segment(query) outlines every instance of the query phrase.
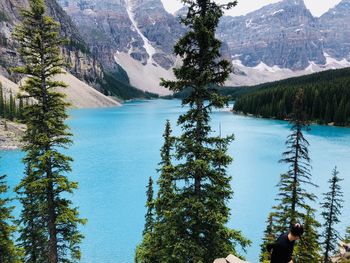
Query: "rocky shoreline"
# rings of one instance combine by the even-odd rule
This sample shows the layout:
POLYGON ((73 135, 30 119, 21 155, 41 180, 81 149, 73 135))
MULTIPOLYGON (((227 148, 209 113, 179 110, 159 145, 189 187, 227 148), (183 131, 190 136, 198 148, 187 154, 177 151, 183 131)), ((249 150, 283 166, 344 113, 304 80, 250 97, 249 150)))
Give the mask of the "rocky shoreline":
POLYGON ((26 128, 24 124, 13 122, 4 119, 0 119, 0 150, 15 150, 21 148, 23 144, 20 139, 22 136, 26 128))

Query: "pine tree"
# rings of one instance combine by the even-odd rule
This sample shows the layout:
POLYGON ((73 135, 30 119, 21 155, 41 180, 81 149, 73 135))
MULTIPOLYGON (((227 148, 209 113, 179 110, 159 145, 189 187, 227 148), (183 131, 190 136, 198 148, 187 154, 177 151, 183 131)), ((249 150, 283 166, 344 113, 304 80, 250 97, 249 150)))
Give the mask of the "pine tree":
POLYGON ((13 121, 16 115, 16 105, 15 100, 13 96, 12 91, 10 93, 9 102, 8 119, 12 121, 13 121))
POLYGON ((267 245, 272 243, 275 242, 276 238, 277 238, 274 232, 274 214, 272 213, 270 213, 267 222, 267 226, 264 232, 263 242, 261 245, 260 262, 265 263, 271 262, 270 261, 271 259, 270 254, 267 250, 267 245))
POLYGON ((4 105, 5 107, 4 102, 4 98, 2 86, 2 84, 0 81, 0 117, 4 117, 4 105))
POLYGON ((336 166, 332 172, 332 177, 329 181, 330 187, 328 192, 324 194, 324 200, 321 206, 323 209, 322 215, 324 219, 324 225, 323 223, 324 230, 322 236, 325 238, 322 244, 324 252, 323 255, 323 262, 328 263, 332 262, 330 257, 332 253, 336 251, 338 247, 338 241, 341 240, 340 234, 338 232, 335 228, 335 225, 340 222, 339 218, 341 214, 341 211, 343 200, 342 201, 343 194, 341 190, 341 186, 338 184, 343 180, 338 177, 338 173, 336 166))
POLYGON ((14 219, 11 214, 14 208, 13 206, 9 206, 11 199, 5 197, 8 191, 8 187, 5 182, 6 176, 2 175, 0 178, 0 263, 21 263, 21 254, 19 249, 15 245, 13 241, 14 234, 16 227, 10 223, 14 219))
POLYGON ((19 244, 24 250, 24 256, 23 263, 46 263, 48 256, 48 249, 46 245, 48 241, 46 230, 45 216, 42 212, 42 206, 45 201, 45 194, 43 193, 39 194, 35 189, 36 185, 34 182, 41 179, 36 176, 28 165, 26 171, 26 176, 15 189, 22 205, 21 216, 17 223, 21 226, 19 230, 19 239, 18 237, 19 244))
POLYGON ((306 212, 312 208, 307 204, 311 201, 315 201, 316 196, 305 189, 304 186, 310 185, 317 186, 311 182, 310 165, 310 160, 308 148, 309 144, 303 134, 303 130, 309 129, 309 125, 303 108, 303 102, 304 94, 302 90, 299 90, 295 97, 293 113, 291 117, 291 133, 288 137, 286 143, 287 149, 283 154, 283 158, 280 162, 288 164, 289 166, 287 173, 281 175, 280 183, 278 184, 279 188, 278 200, 280 203, 273 208, 276 210, 276 228, 277 234, 287 232, 290 226, 306 217, 306 212))
POLYGON ((157 262, 165 262, 171 257, 174 249, 174 244, 177 237, 173 234, 176 233, 175 227, 176 225, 176 213, 175 206, 176 198, 175 191, 174 174, 175 170, 172 162, 175 139, 172 135, 171 125, 169 120, 167 120, 165 126, 165 130, 163 135, 164 143, 160 151, 161 153, 161 161, 159 164, 160 168, 157 170, 160 174, 158 181, 159 188, 156 200, 155 199, 156 221, 154 234, 155 242, 155 249, 157 249, 157 262), (169 233, 166 235, 163 233, 169 233))
POLYGON ((295 250, 295 256, 296 262, 307 263, 319 263, 321 258, 320 255, 319 235, 317 230, 320 226, 320 224, 315 218, 314 209, 308 209, 306 214, 302 222, 304 227, 304 233, 301 240, 297 243, 295 250))
POLYGON ((155 249, 154 243, 155 245, 154 234, 153 236, 155 222, 154 221, 154 201, 153 194, 154 196, 153 187, 153 182, 152 177, 149 177, 149 182, 147 186, 147 200, 146 205, 147 211, 145 217, 145 221, 146 221, 143 232, 143 240, 141 244, 136 248, 135 262, 140 263, 148 263, 157 262, 155 258, 155 252, 154 247, 155 249))
POLYGON ((233 140, 233 136, 222 138, 218 136, 211 136, 213 132, 209 124, 211 109, 216 108, 221 108, 227 104, 228 98, 220 95, 216 87, 224 84, 231 71, 231 66, 228 61, 220 59, 220 41, 215 38, 215 31, 224 10, 233 7, 237 2, 232 2, 226 5, 218 5, 212 0, 182 0, 188 7, 188 13, 181 21, 188 29, 187 33, 176 43, 174 50, 176 55, 180 56, 183 60, 182 66, 173 70, 177 81, 162 81, 162 85, 175 92, 179 92, 189 88, 189 95, 182 101, 183 105, 189 105, 189 110, 178 118, 178 123, 182 128, 182 134, 176 139, 176 155, 177 163, 174 168, 173 181, 175 188, 175 202, 172 203, 171 222, 174 222, 174 230, 176 238, 171 246, 173 249, 169 255, 170 258, 176 258, 175 262, 208 262, 212 263, 214 259, 230 253, 237 254, 235 244, 246 246, 249 242, 241 236, 240 232, 225 227, 229 217, 228 200, 233 196, 230 184, 231 177, 226 173, 227 166, 231 163, 232 159, 227 153, 228 144, 233 140))
POLYGON ((350 225, 348 228, 347 226, 345 238, 344 241, 348 243, 350 243, 350 225))
MULTIPOLYGON (((67 198, 67 194, 71 194, 77 187, 77 183, 68 180, 67 173, 71 171, 71 158, 61 153, 62 148, 67 148, 71 143, 70 135, 68 128, 64 122, 67 117, 66 111, 67 104, 63 100, 64 95, 54 90, 59 87, 67 87, 64 83, 52 80, 55 75, 62 73, 63 62, 60 56, 59 46, 63 43, 59 36, 59 24, 45 14, 45 6, 43 0, 29 0, 30 10, 22 10, 23 23, 16 28, 14 35, 20 46, 19 50, 25 65, 15 70, 20 73, 26 74, 28 77, 21 90, 30 97, 34 98, 38 102, 26 107, 24 123, 28 126, 23 138, 25 143, 24 150, 26 154, 23 160, 26 166, 31 168, 31 172, 33 176, 27 175, 23 178, 18 190, 30 195, 33 201, 38 204, 37 210, 38 218, 24 219, 22 227, 26 228, 30 221, 40 221, 37 226, 45 225, 36 231, 38 236, 44 235, 48 237, 44 251, 47 252, 46 263, 73 262, 80 259, 81 255, 79 245, 83 237, 77 226, 86 222, 79 218, 78 208, 72 208, 72 202, 67 198)), ((23 234, 19 240, 23 243, 29 242, 23 234)), ((32 215, 22 213, 22 217, 32 215)))
POLYGON ((157 197, 154 201, 156 215, 155 216, 154 228, 152 235, 145 233, 141 245, 139 245, 136 251, 136 262, 144 263, 145 262, 166 262, 171 254, 171 248, 174 238, 172 235, 173 232, 171 228, 174 223, 169 220, 173 217, 169 216, 173 211, 172 202, 174 202, 174 185, 172 181, 172 174, 174 171, 171 161, 172 157, 171 152, 173 150, 174 142, 174 137, 171 136, 171 126, 169 120, 166 120, 165 130, 163 135, 164 143, 161 149, 161 161, 159 164, 160 168, 157 171, 161 173, 158 181, 159 189, 157 197), (168 233, 165 236, 164 233, 168 233))
POLYGON ((153 187, 153 181, 152 177, 149 177, 149 182, 147 188, 147 193, 146 191, 147 197, 147 203, 146 201, 147 212, 145 217, 146 221, 143 233, 143 235, 147 233, 151 233, 153 232, 154 224, 154 202, 153 198, 154 194, 153 187))

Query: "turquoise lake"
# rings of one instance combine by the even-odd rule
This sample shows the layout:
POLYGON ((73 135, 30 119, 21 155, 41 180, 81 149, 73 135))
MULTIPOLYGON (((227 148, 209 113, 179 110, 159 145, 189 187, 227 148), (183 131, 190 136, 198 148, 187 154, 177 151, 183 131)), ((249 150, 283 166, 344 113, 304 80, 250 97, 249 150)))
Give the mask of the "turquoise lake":
MULTIPOLYGON (((71 110, 68 122, 74 135, 74 144, 67 152, 74 158, 73 171, 70 178, 79 182, 79 188, 72 197, 74 204, 80 208, 81 216, 88 219, 88 224, 80 229, 86 235, 82 246, 83 258, 81 263, 133 263, 134 250, 140 240, 144 223, 145 203, 146 198, 145 193, 149 176, 157 178, 156 168, 160 159, 159 150, 161 146, 165 120, 169 119, 173 126, 174 134, 179 134, 180 129, 175 127, 178 116, 186 110, 178 100, 129 101, 122 107, 98 109, 71 110)), ((275 186, 278 182, 280 174, 286 171, 286 166, 277 162, 285 148, 284 143, 289 132, 289 126, 287 122, 234 115, 226 110, 212 112, 212 125, 217 132, 221 124, 222 135, 235 133, 235 141, 230 145, 229 154, 235 159, 229 168, 229 174, 233 176, 232 185, 234 196, 228 205, 231 209, 230 227, 241 230, 253 243, 248 249, 246 257, 250 262, 258 262, 260 240, 263 234, 268 213, 275 201, 277 190, 275 186)), ((340 233, 344 233, 346 226, 350 224, 350 129, 313 125, 306 136, 310 143, 310 153, 313 168, 312 172, 313 180, 319 187, 311 190, 321 199, 324 192, 328 191, 328 183, 333 167, 337 166, 341 176, 344 195, 343 221, 338 227, 340 233)), ((0 174, 7 174, 9 183, 13 188, 20 180, 23 169, 21 162, 23 154, 19 151, 1 151, 0 174)), ((315 209, 320 206, 316 202, 315 209)), ((320 219, 319 210, 316 215, 320 219)), ((20 212, 17 208, 16 215, 20 212)))

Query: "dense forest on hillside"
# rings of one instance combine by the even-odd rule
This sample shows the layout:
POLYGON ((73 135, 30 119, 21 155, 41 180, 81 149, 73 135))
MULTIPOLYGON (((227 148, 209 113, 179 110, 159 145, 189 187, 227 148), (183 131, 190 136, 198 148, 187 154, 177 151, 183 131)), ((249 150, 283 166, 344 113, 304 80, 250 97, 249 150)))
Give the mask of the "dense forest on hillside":
POLYGON ((284 119, 288 118, 291 112, 296 92, 301 89, 304 90, 304 108, 309 120, 322 124, 334 123, 334 125, 343 126, 350 126, 350 68, 333 70, 317 73, 311 75, 299 77, 252 87, 250 92, 237 98, 234 107, 234 111, 269 118, 273 118, 284 119))
POLYGON ((4 95, 1 82, 0 83, 0 118, 4 118, 12 121, 16 119, 20 121, 23 117, 23 110, 24 104, 28 104, 29 103, 24 103, 22 98, 18 99, 13 95, 11 93, 8 98, 4 95))

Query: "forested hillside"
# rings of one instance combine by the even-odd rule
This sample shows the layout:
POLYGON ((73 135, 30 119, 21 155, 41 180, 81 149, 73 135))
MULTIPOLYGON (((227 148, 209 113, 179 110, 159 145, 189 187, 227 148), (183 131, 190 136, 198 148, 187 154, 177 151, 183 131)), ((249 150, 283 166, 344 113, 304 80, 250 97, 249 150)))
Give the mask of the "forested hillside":
POLYGON ((305 94, 304 101, 305 111, 309 120, 323 124, 333 123, 339 126, 350 126, 350 68, 345 69, 332 70, 301 77, 293 78, 281 81, 261 85, 249 88, 248 93, 237 98, 234 107, 234 111, 255 115, 268 118, 273 118, 284 119, 288 118, 292 110, 292 105, 296 93, 299 89, 303 89, 305 94))

